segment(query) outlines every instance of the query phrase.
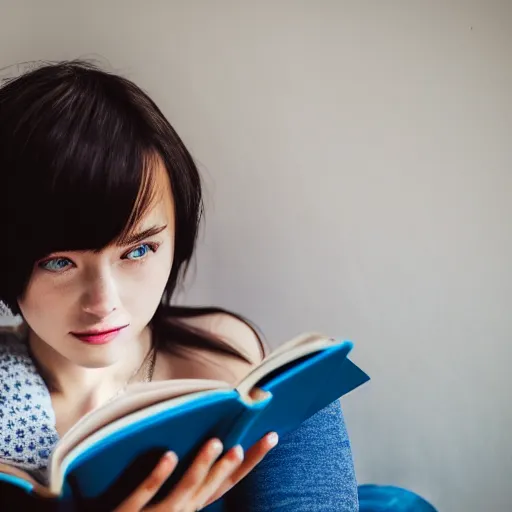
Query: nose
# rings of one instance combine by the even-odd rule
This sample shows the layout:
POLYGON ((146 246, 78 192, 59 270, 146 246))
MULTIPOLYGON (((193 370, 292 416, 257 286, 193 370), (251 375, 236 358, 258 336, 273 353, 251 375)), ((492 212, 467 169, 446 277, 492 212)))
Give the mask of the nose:
POLYGON ((120 302, 116 284, 112 275, 106 271, 100 271, 88 275, 84 284, 84 291, 82 295, 82 307, 83 311, 100 319, 107 317, 118 308, 120 302))

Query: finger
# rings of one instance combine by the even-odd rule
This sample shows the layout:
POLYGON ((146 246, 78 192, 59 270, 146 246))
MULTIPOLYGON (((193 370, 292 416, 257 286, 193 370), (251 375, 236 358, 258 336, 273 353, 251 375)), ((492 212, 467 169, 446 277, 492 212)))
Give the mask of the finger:
POLYGON ((236 483, 243 478, 266 456, 269 451, 277 445, 278 441, 278 434, 275 432, 271 432, 265 436, 248 450, 243 464, 232 476, 231 478, 236 479, 236 483))
POLYGON ((115 512, 131 512, 140 511, 155 495, 163 484, 173 472, 176 467, 178 460, 177 455, 173 452, 167 452, 160 460, 152 472, 119 507, 115 509, 115 512))
POLYGON ((204 507, 206 502, 212 497, 223 484, 233 473, 240 465, 244 459, 244 453, 243 449, 239 444, 228 451, 222 459, 215 463, 193 501, 198 504, 197 511, 204 507))
POLYGON ((250 390, 249 395, 249 396, 252 400, 257 401, 263 400, 272 395, 271 394, 271 393, 260 388, 255 387, 250 390))
POLYGON ((248 450, 247 450, 243 464, 231 474, 204 506, 208 505, 220 498, 243 479, 264 458, 269 451, 277 445, 279 439, 276 432, 271 432, 265 436, 248 450))
POLYGON ((222 452, 223 446, 220 440, 215 438, 205 444, 191 465, 187 470, 176 486, 165 500, 161 504, 163 510, 172 505, 178 510, 185 509, 203 483, 215 461, 222 452))

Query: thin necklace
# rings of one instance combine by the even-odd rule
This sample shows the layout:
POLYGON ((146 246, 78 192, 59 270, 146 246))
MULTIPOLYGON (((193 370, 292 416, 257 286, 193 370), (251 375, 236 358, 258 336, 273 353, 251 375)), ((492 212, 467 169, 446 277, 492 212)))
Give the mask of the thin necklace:
POLYGON ((108 403, 113 400, 125 392, 128 386, 132 383, 134 379, 138 374, 142 374, 142 379, 138 382, 144 383, 148 383, 152 381, 153 377, 156 360, 156 350, 154 346, 149 349, 149 350, 141 365, 134 372, 129 378, 126 382, 124 386, 119 389, 115 394, 108 399, 108 403))
POLYGON ((138 373, 142 373, 142 382, 146 383, 152 381, 153 377, 156 360, 156 351, 154 346, 150 348, 150 349, 139 369, 133 377, 138 373))
POLYGON ((135 371, 130 377, 127 381, 124 387, 125 389, 133 381, 138 374, 142 374, 142 379, 139 381, 144 383, 151 382, 153 378, 154 370, 156 359, 156 351, 153 345, 149 350, 140 366, 135 371))

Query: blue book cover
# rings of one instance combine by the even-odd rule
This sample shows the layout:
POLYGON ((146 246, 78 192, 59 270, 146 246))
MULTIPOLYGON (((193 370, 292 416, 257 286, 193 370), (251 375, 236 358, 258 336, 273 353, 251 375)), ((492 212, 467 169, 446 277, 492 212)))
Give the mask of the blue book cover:
POLYGON ((305 334, 290 341, 272 353, 234 388, 223 382, 185 379, 148 384, 85 417, 62 438, 53 454, 49 471, 49 486, 34 485, 17 476, 0 473, 0 494, 6 489, 31 499, 40 494, 40 504, 55 506, 54 510, 112 510, 128 496, 130 492, 146 478, 165 451, 172 450, 180 457, 177 468, 155 498, 154 503, 163 498, 183 474, 199 450, 209 438, 218 437, 223 441, 225 452, 238 443, 246 450, 270 431, 276 431, 281 436, 295 429, 305 420, 337 399, 369 380, 368 376, 347 357, 353 346, 350 341, 341 341, 314 334, 305 334), (256 387, 267 392, 265 398, 254 402, 248 393, 256 387))

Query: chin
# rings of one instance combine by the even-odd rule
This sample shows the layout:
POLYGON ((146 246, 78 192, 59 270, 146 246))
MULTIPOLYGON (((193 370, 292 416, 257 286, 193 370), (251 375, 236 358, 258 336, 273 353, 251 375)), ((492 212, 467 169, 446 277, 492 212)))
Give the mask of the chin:
POLYGON ((116 354, 97 354, 92 356, 82 355, 82 357, 75 357, 74 360, 75 364, 84 368, 91 369, 97 369, 106 368, 111 366, 117 363, 123 359, 123 354, 120 352, 116 354))

